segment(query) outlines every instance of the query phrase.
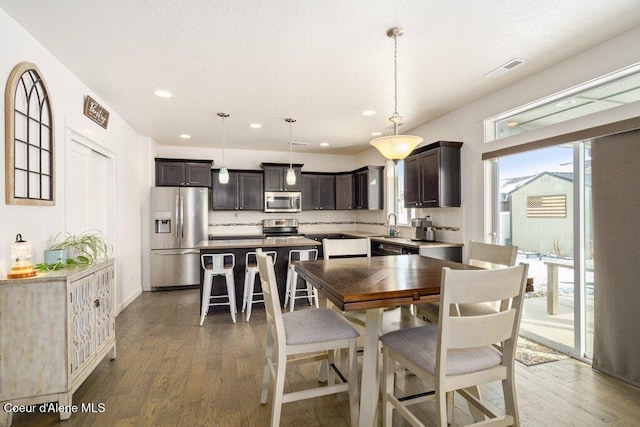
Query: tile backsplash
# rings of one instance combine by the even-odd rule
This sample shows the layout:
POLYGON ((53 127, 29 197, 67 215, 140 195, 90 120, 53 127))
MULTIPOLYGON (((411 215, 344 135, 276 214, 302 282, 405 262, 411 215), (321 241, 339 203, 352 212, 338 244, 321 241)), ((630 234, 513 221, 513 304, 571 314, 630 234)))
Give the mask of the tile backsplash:
MULTIPOLYGON (((209 234, 217 236, 247 234, 262 234, 262 220, 272 218, 294 218, 299 220, 299 232, 308 234, 319 233, 334 233, 356 231, 384 234, 387 230, 386 224, 387 218, 385 210, 365 211, 305 211, 298 213, 268 213, 257 211, 209 211, 209 234)), ((433 208, 431 209, 418 209, 413 217, 422 218, 427 215, 431 216, 433 223, 436 228, 436 240, 457 243, 464 243, 462 230, 463 220, 463 208, 433 208)), ((415 229, 407 225, 399 225, 400 236, 410 238, 415 236, 415 229)))

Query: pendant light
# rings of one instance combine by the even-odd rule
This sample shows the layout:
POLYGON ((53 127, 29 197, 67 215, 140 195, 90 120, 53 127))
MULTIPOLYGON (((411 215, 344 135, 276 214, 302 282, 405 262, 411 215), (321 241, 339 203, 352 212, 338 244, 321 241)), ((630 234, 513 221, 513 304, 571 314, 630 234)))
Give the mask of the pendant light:
POLYGON ((220 184, 227 184, 229 181, 229 174, 228 169, 224 166, 225 162, 225 144, 226 146, 225 137, 225 118, 229 117, 229 114, 223 113, 217 113, 218 116, 222 118, 222 141, 223 145, 222 154, 222 166, 218 174, 218 179, 220 184))
POLYGON ((290 118, 286 118, 285 121, 289 123, 290 131, 289 145, 290 149, 290 166, 286 174, 286 184, 292 186, 296 184, 296 175, 292 165, 292 124, 296 122, 296 119, 290 118))
POLYGON ((393 123, 394 131, 394 135, 379 137, 370 141, 370 144, 380 151, 383 156, 395 163, 399 160, 403 159, 409 155, 417 145, 424 141, 421 137, 409 135, 398 135, 398 126, 402 121, 402 117, 399 115, 397 105, 398 94, 397 85, 397 38, 405 33, 401 27, 392 27, 387 32, 387 36, 394 39, 394 91, 395 95, 394 102, 394 114, 388 119, 393 123))

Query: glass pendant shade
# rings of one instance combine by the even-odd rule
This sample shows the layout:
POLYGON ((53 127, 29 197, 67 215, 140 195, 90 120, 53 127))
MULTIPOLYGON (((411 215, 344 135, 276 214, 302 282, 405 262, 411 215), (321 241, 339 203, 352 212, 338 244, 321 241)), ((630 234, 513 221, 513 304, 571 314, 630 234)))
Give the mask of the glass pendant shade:
POLYGON ((384 157, 395 162, 396 162, 405 158, 412 152, 414 148, 422 142, 423 138, 417 136, 407 135, 390 135, 392 136, 387 136, 376 138, 370 141, 370 144, 376 148, 384 157))
POLYGON ((31 259, 32 253, 32 244, 23 240, 21 234, 17 234, 15 243, 12 243, 10 251, 13 262, 10 271, 7 275, 8 278, 22 278, 35 276, 36 272, 33 268, 31 259))
POLYGON ((219 171, 218 176, 219 183, 223 184, 227 184, 229 181, 229 173, 227 168, 226 167, 222 167, 219 171))
POLYGON ((295 171, 291 166, 288 170, 287 168, 286 179, 286 184, 292 186, 296 184, 296 176, 295 171))

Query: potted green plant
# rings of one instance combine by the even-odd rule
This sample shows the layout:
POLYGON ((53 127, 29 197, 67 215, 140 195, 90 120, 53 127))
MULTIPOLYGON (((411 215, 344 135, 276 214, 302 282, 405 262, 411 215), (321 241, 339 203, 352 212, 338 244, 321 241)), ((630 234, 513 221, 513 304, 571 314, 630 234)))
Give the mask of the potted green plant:
POLYGON ((103 233, 98 230, 89 230, 79 234, 73 234, 66 232, 59 233, 54 240, 54 242, 47 250, 53 252, 53 257, 49 256, 45 256, 45 262, 36 265, 40 271, 48 271, 77 266, 89 265, 106 258, 110 256, 112 248, 103 233))

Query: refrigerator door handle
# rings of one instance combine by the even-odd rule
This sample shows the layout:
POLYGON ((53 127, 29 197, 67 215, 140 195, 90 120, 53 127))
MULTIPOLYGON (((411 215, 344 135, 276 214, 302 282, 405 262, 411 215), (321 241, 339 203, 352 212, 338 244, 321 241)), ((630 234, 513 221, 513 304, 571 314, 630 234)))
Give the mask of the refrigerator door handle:
POLYGON ((195 254, 199 255, 200 252, 191 250, 192 251, 181 251, 183 250, 171 251, 163 250, 160 252, 154 251, 153 255, 158 256, 167 256, 182 255, 195 254))
POLYGON ((180 215, 181 219, 180 223, 181 233, 181 237, 179 238, 183 239, 184 237, 184 197, 182 196, 180 196, 180 215))
POLYGON ((179 225, 181 221, 181 219, 179 216, 179 196, 176 195, 175 202, 175 219, 176 235, 176 239, 179 238, 178 231, 179 225))

